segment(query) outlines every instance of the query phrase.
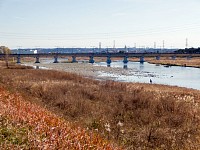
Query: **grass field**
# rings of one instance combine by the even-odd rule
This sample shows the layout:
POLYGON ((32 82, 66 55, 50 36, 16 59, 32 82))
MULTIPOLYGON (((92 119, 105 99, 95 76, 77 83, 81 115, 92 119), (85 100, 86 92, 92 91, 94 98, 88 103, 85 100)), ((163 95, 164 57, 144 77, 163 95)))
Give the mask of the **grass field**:
MULTIPOLYGON (((200 94, 199 90, 194 90, 183 88, 149 84, 129 83, 124 83, 109 81, 98 81, 87 78, 84 78, 75 74, 57 71, 47 70, 21 69, 10 69, 0 68, 0 82, 4 89, 8 89, 12 93, 21 93, 23 99, 30 102, 39 107, 44 108, 71 123, 75 126, 79 126, 84 129, 100 136, 103 138, 127 149, 200 149, 200 110, 199 106, 200 94)), ((26 113, 30 115, 29 108, 26 113)), ((44 134, 43 130, 41 130, 41 134, 44 134)), ((37 122, 35 119, 33 123, 37 122)))

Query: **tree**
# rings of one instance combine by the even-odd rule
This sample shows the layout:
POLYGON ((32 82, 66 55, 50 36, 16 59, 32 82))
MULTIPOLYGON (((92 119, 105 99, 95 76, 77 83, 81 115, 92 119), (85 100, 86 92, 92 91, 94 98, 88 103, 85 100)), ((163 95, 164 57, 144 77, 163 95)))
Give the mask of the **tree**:
POLYGON ((7 69, 9 66, 8 61, 8 57, 11 52, 9 48, 5 46, 0 46, 0 53, 3 54, 4 54, 4 55, 5 60, 6 64, 7 69))

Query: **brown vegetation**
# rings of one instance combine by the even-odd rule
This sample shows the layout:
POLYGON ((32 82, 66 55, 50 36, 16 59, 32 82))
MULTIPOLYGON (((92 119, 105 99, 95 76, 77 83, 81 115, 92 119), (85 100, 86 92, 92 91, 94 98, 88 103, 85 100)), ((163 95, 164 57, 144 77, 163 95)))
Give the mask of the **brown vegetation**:
POLYGON ((10 149, 14 150, 23 149, 68 149, 72 150, 83 149, 105 149, 109 150, 114 149, 118 149, 92 132, 87 131, 79 127, 76 127, 43 108, 37 105, 32 104, 23 99, 20 94, 12 94, 5 90, 0 87, 0 149, 10 149))
POLYGON ((187 58, 181 58, 177 57, 176 60, 172 60, 171 58, 162 58, 162 56, 160 60, 152 59, 153 58, 145 59, 145 60, 150 63, 156 64, 176 66, 192 67, 195 67, 200 68, 200 59, 198 58, 192 58, 188 60, 187 58))
POLYGON ((199 105, 200 95, 199 91, 182 88, 160 85, 124 83, 109 81, 98 81, 86 78, 73 74, 64 72, 45 70, 35 70, 31 69, 27 70, 13 69, 0 69, 0 83, 13 90, 22 92, 25 98, 40 104, 55 112, 66 119, 76 123, 97 133, 104 137, 114 141, 128 149, 200 149, 200 129, 199 125, 200 121, 200 112, 199 105))

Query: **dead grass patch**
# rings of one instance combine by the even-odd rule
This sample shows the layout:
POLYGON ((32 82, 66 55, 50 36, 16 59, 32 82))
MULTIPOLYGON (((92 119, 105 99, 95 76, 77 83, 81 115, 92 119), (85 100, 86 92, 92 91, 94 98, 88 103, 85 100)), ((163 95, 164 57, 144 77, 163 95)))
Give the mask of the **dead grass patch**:
POLYGON ((199 143, 200 131, 199 122, 200 124, 200 112, 199 105, 200 95, 199 91, 182 88, 160 85, 124 83, 109 81, 98 81, 86 78, 73 74, 64 72, 45 70, 39 70, 1 69, 0 74, 0 83, 6 85, 24 93, 31 100, 35 99, 43 106, 48 106, 49 109, 58 112, 67 119, 77 123, 99 134, 104 137, 112 140, 122 145, 128 149, 199 149, 200 147, 199 143))

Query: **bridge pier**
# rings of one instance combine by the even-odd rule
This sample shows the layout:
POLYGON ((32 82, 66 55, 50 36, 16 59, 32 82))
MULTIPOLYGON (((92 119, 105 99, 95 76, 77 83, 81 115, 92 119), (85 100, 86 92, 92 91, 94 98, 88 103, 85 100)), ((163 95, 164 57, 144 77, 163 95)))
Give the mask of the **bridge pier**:
POLYGON ((140 59, 140 63, 144 63, 145 62, 144 57, 145 56, 141 56, 140 59))
POLYGON ((58 56, 54 56, 54 62, 52 63, 58 63, 58 56))
POLYGON ((160 60, 160 56, 156 56, 156 60, 160 60))
POLYGON ((124 56, 124 61, 123 59, 124 64, 127 64, 128 62, 128 56, 124 56))
POLYGON ((21 62, 21 58, 19 54, 17 57, 17 63, 20 64, 21 62))
POLYGON ((111 57, 109 56, 107 56, 107 61, 106 61, 108 65, 110 65, 112 61, 111 62, 111 57))
POLYGON ((95 61, 94 62, 94 57, 93 56, 89 56, 90 60, 89 58, 89 63, 94 63, 95 61))
POLYGON ((176 56, 172 56, 172 58, 171 56, 172 60, 176 60, 176 56))
POLYGON ((36 60, 35 63, 40 63, 39 58, 39 56, 36 56, 36 60))
POLYGON ((78 62, 76 60, 76 56, 72 56, 72 63, 78 62))

